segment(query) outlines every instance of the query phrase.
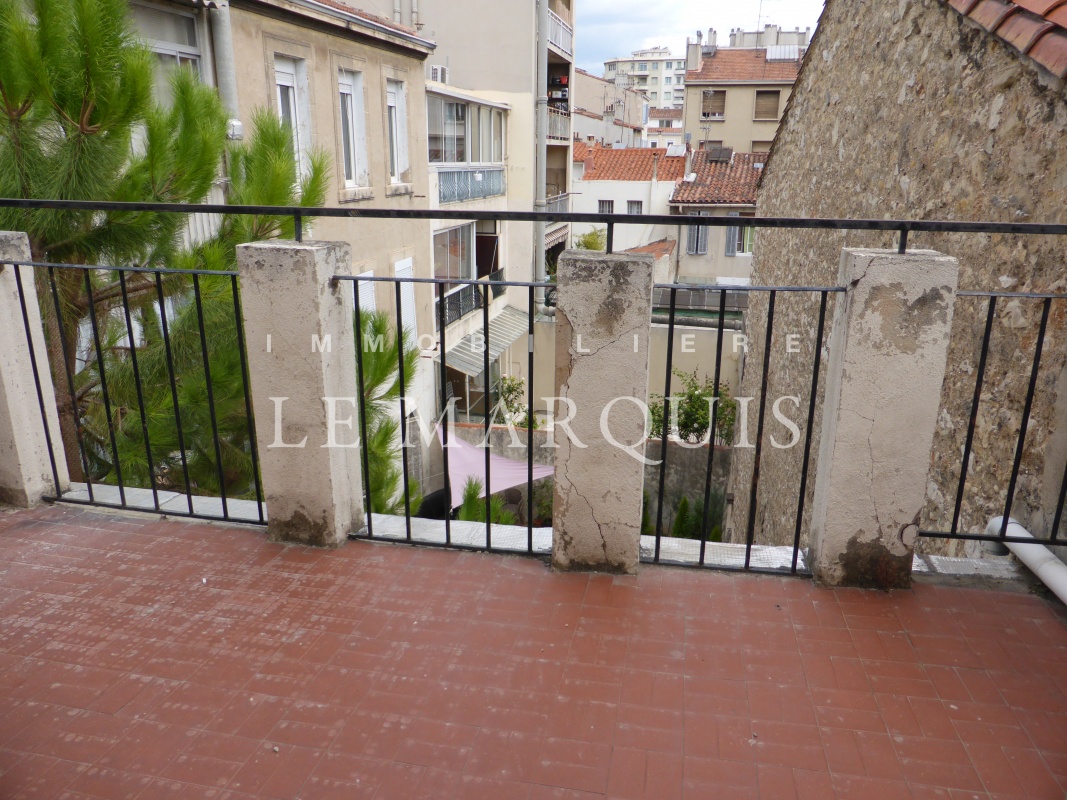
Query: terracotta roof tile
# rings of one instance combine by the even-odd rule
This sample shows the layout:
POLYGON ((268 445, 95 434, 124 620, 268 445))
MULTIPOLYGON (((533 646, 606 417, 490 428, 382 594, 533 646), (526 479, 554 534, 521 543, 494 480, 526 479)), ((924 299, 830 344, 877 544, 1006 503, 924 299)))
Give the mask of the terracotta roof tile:
POLYGON ((591 149, 583 140, 574 140, 572 144, 572 160, 575 162, 584 162, 588 153, 591 149))
POLYGON ((649 108, 649 119, 677 119, 682 119, 682 109, 670 108, 649 108))
MULTIPOLYGON (((654 157, 658 156, 657 179, 661 181, 674 181, 682 177, 685 166, 685 158, 681 156, 666 157, 666 148, 632 148, 618 149, 602 147, 596 147, 591 150, 593 157, 593 164, 591 169, 587 166, 583 180, 651 181, 654 157)), ((578 160, 576 148, 575 160, 578 160)))
POLYGON ((735 81, 758 82, 795 82, 800 70, 801 60, 779 61, 767 61, 767 49, 720 48, 712 55, 707 55, 702 58, 700 69, 687 71, 686 76, 686 83, 701 82, 728 82, 735 81))
POLYGON ((956 0, 942 0, 960 13, 965 15, 1040 64, 1058 78, 1067 78, 1067 0, 956 0))
POLYGON ((657 259, 669 256, 673 253, 676 246, 676 241, 672 239, 662 239, 651 243, 623 251, 629 253, 646 253, 651 254, 657 259))
POLYGON ((702 150, 694 153, 692 167, 697 176, 693 183, 679 182, 670 200, 670 204, 755 204, 757 186, 762 170, 754 165, 766 163, 768 153, 735 153, 730 162, 713 161, 708 159, 709 152, 702 150))

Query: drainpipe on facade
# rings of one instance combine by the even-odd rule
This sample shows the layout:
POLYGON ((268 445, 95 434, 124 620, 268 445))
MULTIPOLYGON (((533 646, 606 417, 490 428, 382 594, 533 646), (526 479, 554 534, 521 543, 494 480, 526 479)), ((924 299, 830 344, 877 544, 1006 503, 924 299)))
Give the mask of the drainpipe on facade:
POLYGON ((419 17, 418 0, 411 0, 411 26, 417 30, 419 30, 419 17))
MULTIPOLYGON (((536 67, 537 73, 536 89, 537 93, 535 121, 535 191, 534 212, 544 212, 546 208, 548 101, 548 78, 547 74, 549 15, 548 0, 538 0, 537 9, 536 67)), ((537 283, 546 279, 545 253, 545 233, 546 225, 544 221, 538 221, 533 224, 534 246, 534 276, 537 283)), ((535 294, 535 304, 543 309, 544 289, 536 289, 535 294)))
POLYGON ((398 24, 402 24, 402 13, 401 0, 394 0, 393 7, 393 21, 398 24))
POLYGON ((211 23, 211 35, 215 67, 217 88, 220 99, 229 117, 227 138, 238 140, 243 138, 243 127, 240 119, 231 26, 228 4, 220 2, 211 6, 209 11, 211 23))

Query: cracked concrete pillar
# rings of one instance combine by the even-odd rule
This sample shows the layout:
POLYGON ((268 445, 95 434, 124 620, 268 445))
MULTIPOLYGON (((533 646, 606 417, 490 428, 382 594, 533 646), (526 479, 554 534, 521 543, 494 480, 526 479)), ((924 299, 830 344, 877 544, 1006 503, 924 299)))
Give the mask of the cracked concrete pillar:
POLYGON ((830 341, 822 427, 811 520, 811 565, 818 584, 888 589, 909 587, 919 513, 924 505, 933 439, 944 377, 958 278, 958 261, 934 251, 916 250, 901 255, 894 251, 845 248, 840 262, 840 284, 848 288, 837 304, 830 341))
POLYGON ((268 241, 239 246, 237 252, 241 296, 257 437, 270 537, 276 541, 336 548, 345 542, 348 534, 364 525, 356 400, 357 390, 352 283, 331 281, 334 275, 351 275, 351 252, 348 243, 268 241))
POLYGON ((629 254, 613 255, 584 251, 567 251, 560 257, 557 270, 558 293, 556 317, 556 426, 552 431, 556 446, 552 564, 559 569, 635 573, 638 567, 646 426, 648 351, 654 261, 650 255, 629 254), (570 433, 563 431, 562 420, 569 416, 570 433))
POLYGON ((0 232, 0 502, 25 507, 37 505, 45 495, 59 495, 70 487, 58 420, 56 402, 49 366, 32 267, 19 267, 18 280, 12 262, 31 261, 31 252, 27 234, 20 232, 0 232), (38 397, 23 313, 23 301, 29 322, 41 393, 38 397), (42 404, 48 420, 52 450, 59 486, 53 473, 45 427, 41 411, 42 404))

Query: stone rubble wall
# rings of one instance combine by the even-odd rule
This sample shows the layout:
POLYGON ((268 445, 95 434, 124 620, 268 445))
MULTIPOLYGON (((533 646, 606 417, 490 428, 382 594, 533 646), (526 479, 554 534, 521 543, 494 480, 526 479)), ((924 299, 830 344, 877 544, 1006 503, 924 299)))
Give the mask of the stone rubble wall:
MULTIPOLYGON (((864 0, 829 0, 780 130, 757 197, 760 216, 945 219, 1067 222, 1067 93, 1062 82, 939 0, 880 3, 864 0)), ((1001 514, 1042 312, 1040 300, 1001 300, 995 320, 961 524, 964 530, 980 532, 990 516, 1001 514)), ((1067 393, 1064 301, 1053 301, 1013 514, 1037 536, 1048 535, 1067 456, 1067 423, 1067 393)), ((934 249, 960 260, 960 291, 1067 292, 1067 237, 975 234, 911 234, 908 247, 934 249)), ((930 458, 927 502, 921 528, 948 530, 952 516, 986 313, 986 299, 960 297, 957 304, 933 453, 930 458)), ((833 285, 842 247, 896 247, 896 234, 771 230, 757 233, 752 283, 767 285, 833 285)), ((774 424, 769 403, 781 395, 801 396, 801 410, 788 413, 802 422, 809 396, 816 304, 809 296, 778 296, 768 379, 767 433, 774 424), (785 354, 781 336, 799 332, 803 343, 801 354, 785 354)), ((803 446, 778 451, 764 442, 753 539, 758 543, 783 544, 793 538, 803 446)), ((746 325, 751 341, 739 396, 753 396, 749 431, 755 436, 767 311, 767 295, 754 295, 746 325)), ((734 502, 728 526, 733 541, 745 540, 754 450, 735 448, 731 480, 734 502)), ((978 555, 978 544, 924 539, 919 547, 953 555, 978 555)), ((820 388, 812 454, 817 454, 821 413, 820 388)), ((815 475, 808 480, 805 536, 815 475)), ((827 311, 827 338, 835 300, 827 311)), ((891 408, 876 408, 874 414, 894 413, 891 408)))

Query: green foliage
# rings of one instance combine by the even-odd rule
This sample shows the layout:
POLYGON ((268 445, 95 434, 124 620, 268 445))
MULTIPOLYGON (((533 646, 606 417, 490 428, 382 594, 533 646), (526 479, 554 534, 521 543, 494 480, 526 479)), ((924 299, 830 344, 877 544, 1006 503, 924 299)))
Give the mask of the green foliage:
MULTIPOLYGON (((676 508, 670 530, 670 537, 700 540, 704 514, 703 498, 698 498, 695 504, 691 505, 688 496, 683 495, 676 508)), ((721 541, 721 536, 724 508, 724 495, 718 488, 712 487, 708 512, 707 541, 721 541)))
POLYGON ((498 383, 497 389, 501 402, 503 402, 507 418, 506 423, 523 430, 531 427, 536 430, 540 425, 536 415, 528 420, 528 405, 523 401, 527 395, 525 381, 517 376, 503 376, 498 383))
MULTIPOLYGON (((486 509, 485 498, 480 496, 483 491, 483 485, 481 481, 469 476, 464 486, 462 502, 457 512, 456 519, 464 521, 477 522, 486 522, 486 509)), ((490 495, 490 506, 491 524, 515 525, 517 521, 515 514, 511 511, 504 508, 505 504, 503 496, 499 494, 490 495)))
MULTIPOLYGON (((711 401, 714 397, 714 382, 710 379, 698 380, 695 369, 691 374, 675 369, 674 374, 682 383, 683 391, 673 393, 671 404, 671 416, 678 416, 671 432, 683 440, 692 443, 702 442, 709 433, 711 401)), ((716 442, 733 443, 737 403, 731 396, 727 386, 721 384, 719 397, 716 403, 716 442)), ((651 420, 650 435, 658 438, 662 436, 664 427, 663 410, 664 396, 652 394, 649 409, 651 420)))
POLYGON ((604 252, 607 248, 607 226, 600 228, 594 227, 593 229, 583 234, 576 236, 574 240, 574 247, 579 249, 604 252))

